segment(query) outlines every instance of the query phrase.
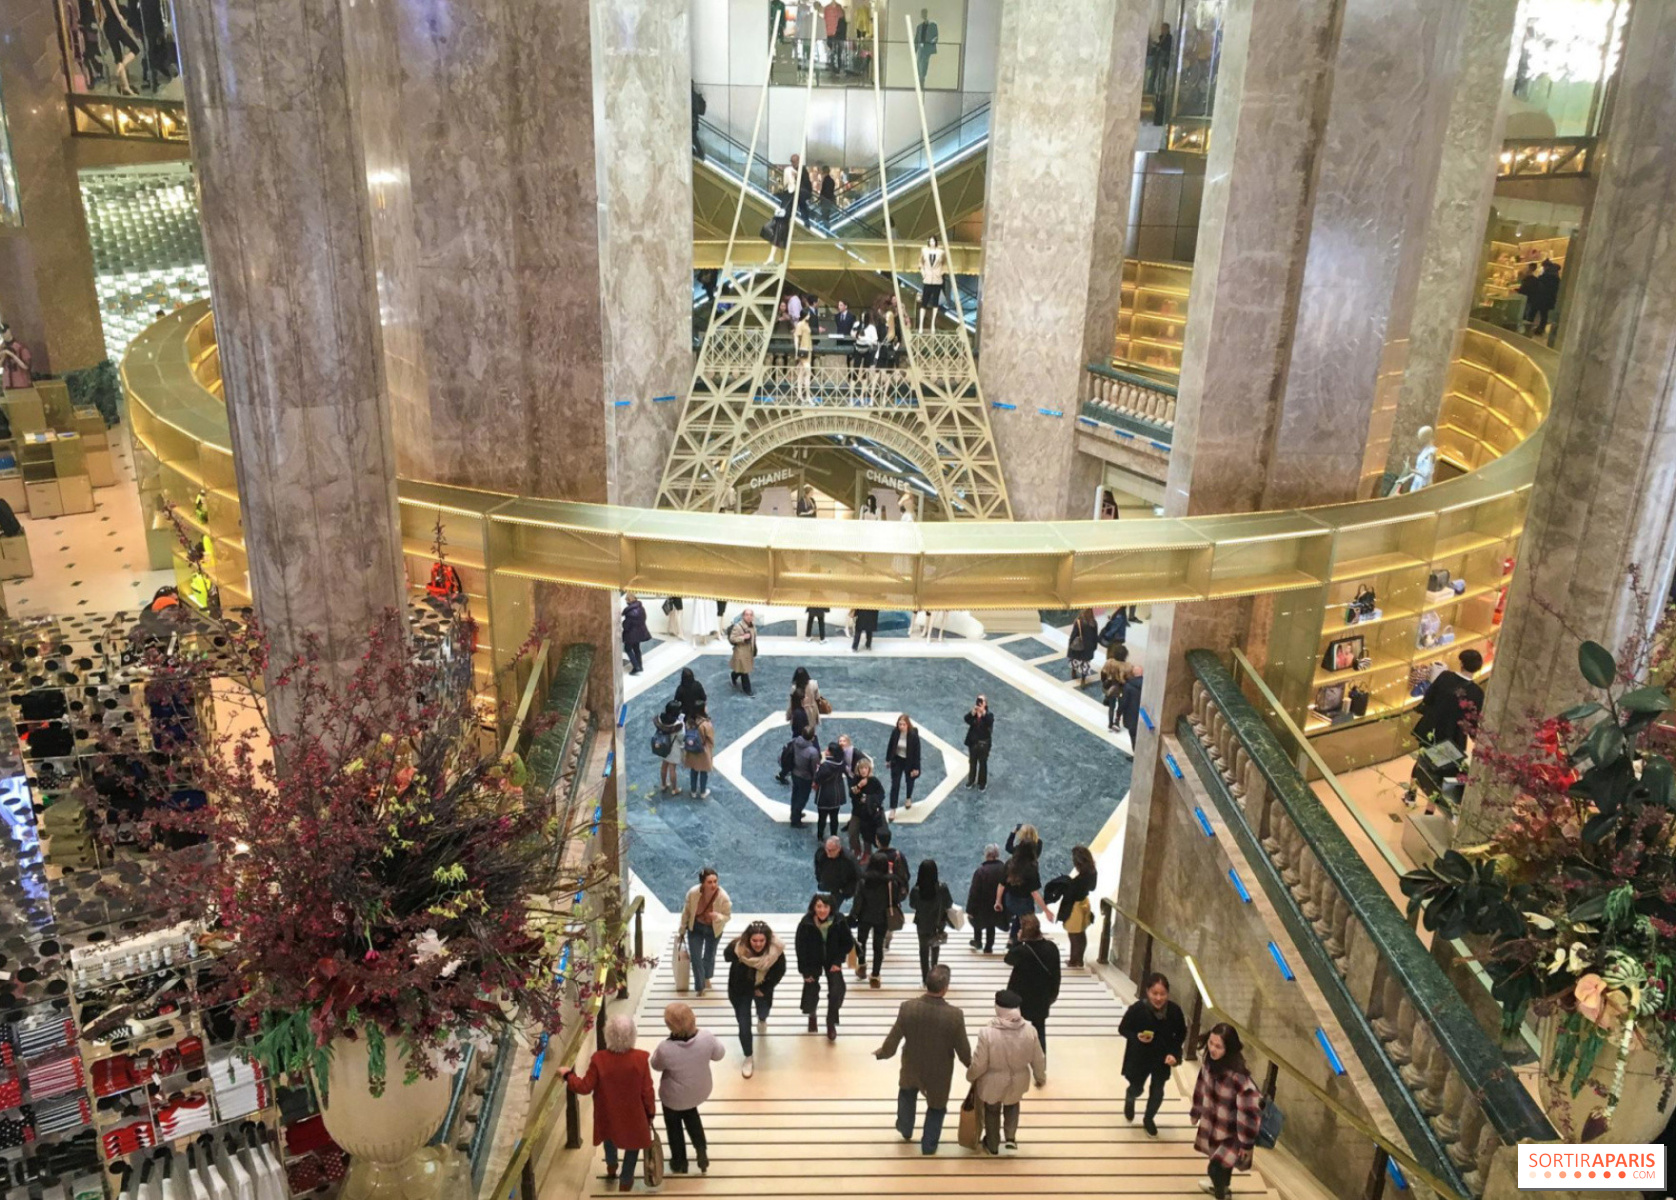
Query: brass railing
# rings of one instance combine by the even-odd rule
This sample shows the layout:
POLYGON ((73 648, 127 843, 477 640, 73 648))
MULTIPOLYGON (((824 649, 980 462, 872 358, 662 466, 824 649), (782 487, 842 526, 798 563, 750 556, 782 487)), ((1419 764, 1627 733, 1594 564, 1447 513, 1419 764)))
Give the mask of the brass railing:
POLYGON ((1433 1172, 1457 1178, 1457 1189, 1479 1194, 1500 1147, 1558 1138, 1546 1116, 1514 1075, 1497 1043, 1485 1032, 1372 872, 1216 654, 1197 649, 1186 656, 1194 677, 1192 706, 1175 730, 1191 765, 1313 975, 1384 1102, 1417 1154, 1434 1159, 1433 1172))
POLYGON ((1381 1200, 1388 1177, 1387 1162, 1395 1163, 1402 1173, 1432 1189, 1441 1200, 1466 1200, 1457 1186, 1427 1169, 1405 1148, 1392 1141, 1321 1088, 1308 1073, 1281 1055, 1232 1013, 1218 1004, 1205 981, 1205 976, 1194 956, 1184 947, 1110 899, 1102 899, 1101 963, 1108 963, 1114 917, 1120 917, 1140 932, 1144 960, 1149 971, 1156 947, 1161 945, 1183 962, 1194 985, 1193 1013, 1187 1056, 1193 1058, 1204 1022, 1224 1023, 1232 1027, 1240 1037, 1249 1066, 1252 1056, 1260 1056, 1269 1063, 1263 1090, 1266 1098, 1274 1101, 1278 1095, 1278 1080, 1283 1075, 1332 1112, 1337 1119, 1376 1147, 1374 1159, 1360 1200, 1381 1200))

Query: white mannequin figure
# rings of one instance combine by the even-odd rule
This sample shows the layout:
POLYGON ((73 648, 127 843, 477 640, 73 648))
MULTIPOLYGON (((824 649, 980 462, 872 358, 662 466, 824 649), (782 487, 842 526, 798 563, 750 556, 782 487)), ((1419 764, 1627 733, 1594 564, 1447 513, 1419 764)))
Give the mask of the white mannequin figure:
POLYGON ((1434 478, 1437 452, 1434 431, 1431 426, 1424 426, 1417 432, 1422 446, 1417 453, 1413 467, 1400 478, 1396 490, 1411 492, 1430 485, 1434 478))

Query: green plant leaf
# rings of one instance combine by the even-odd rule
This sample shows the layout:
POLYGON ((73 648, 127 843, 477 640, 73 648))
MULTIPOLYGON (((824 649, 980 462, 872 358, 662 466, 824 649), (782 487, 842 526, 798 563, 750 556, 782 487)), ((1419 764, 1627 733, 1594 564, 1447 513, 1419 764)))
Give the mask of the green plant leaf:
POLYGON ((1583 750, 1595 765, 1603 768, 1611 766, 1623 753, 1626 743, 1623 732, 1615 722, 1607 721, 1599 724, 1591 731, 1584 743, 1583 750))
POLYGON ((1606 915, 1607 893, 1600 892, 1584 900, 1571 909, 1567 919, 1574 925, 1581 922, 1597 921, 1606 915))
POLYGON ((1603 707, 1598 701, 1590 701, 1569 708, 1559 715, 1562 720, 1575 723, 1593 715, 1601 711, 1603 707))
POLYGON ((1676 800, 1676 769, 1669 760, 1660 755, 1647 755, 1642 765, 1641 784, 1646 792, 1646 802, 1666 808, 1671 807, 1676 800))
POLYGON ((1643 713, 1658 713, 1669 711, 1673 706, 1671 699, 1661 687, 1649 685, 1634 689, 1618 699, 1619 706, 1632 712, 1643 713))
POLYGON ((1604 647, 1594 641, 1584 641, 1579 648, 1579 665, 1582 675, 1588 683, 1597 688, 1608 688, 1614 681, 1617 674, 1617 666, 1611 653, 1604 647))

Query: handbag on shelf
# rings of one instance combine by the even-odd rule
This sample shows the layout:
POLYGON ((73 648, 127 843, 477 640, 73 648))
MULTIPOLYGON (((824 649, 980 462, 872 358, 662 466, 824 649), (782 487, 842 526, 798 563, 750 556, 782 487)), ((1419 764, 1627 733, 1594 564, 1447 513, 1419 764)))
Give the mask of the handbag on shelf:
POLYGON ((1451 590, 1451 573, 1446 569, 1439 568, 1429 571, 1427 588, 1428 592, 1451 590))
POLYGON ((1439 636, 1439 645, 1451 645, 1455 640, 1455 631, 1453 625, 1448 625, 1443 627, 1442 631, 1439 636))
POLYGON ((1346 690, 1344 683, 1336 683, 1321 687, 1316 694, 1314 707, 1317 713, 1329 717, 1341 710, 1344 705, 1346 690))
POLYGON ((1453 578, 1449 585, 1454 594, 1458 596, 1463 595, 1467 587, 1467 583, 1464 578, 1453 578))
POLYGON ((1359 718, 1365 716, 1367 712, 1371 693, 1360 687, 1351 687, 1349 694, 1349 713, 1354 718, 1359 718))
POLYGON ((1331 671, 1348 670, 1359 660, 1364 657, 1365 638, 1360 635, 1338 639, 1330 642, 1323 656, 1321 665, 1323 670, 1331 671))
POLYGON ((1418 624, 1417 646, 1421 648, 1429 648, 1437 645, 1441 636, 1442 624, 1441 617, 1435 612, 1426 612, 1421 614, 1418 624))

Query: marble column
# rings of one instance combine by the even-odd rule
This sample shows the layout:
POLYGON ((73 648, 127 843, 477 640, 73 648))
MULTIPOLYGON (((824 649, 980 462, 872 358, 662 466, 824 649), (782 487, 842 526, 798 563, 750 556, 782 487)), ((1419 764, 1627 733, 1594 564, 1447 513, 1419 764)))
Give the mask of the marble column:
POLYGON ((1015 517, 1023 520, 1091 516, 1099 463, 1075 453, 1075 413, 1090 345, 1101 362, 1110 354, 1132 175, 1150 4, 1143 0, 1089 0, 1057 8, 1051 21, 1024 4, 1003 5, 988 168, 980 378, 987 400, 1016 406, 992 411, 991 419, 1015 517), (1061 418, 1042 414, 1042 408, 1063 412, 1061 418))
MULTIPOLYGON (((1676 560, 1676 82, 1668 67, 1676 53, 1676 6, 1639 4, 1630 12, 1611 119, 1595 161, 1598 184, 1581 262, 1576 267, 1551 412, 1483 717, 1487 728, 1509 734, 1529 715, 1551 715, 1580 700, 1584 689, 1575 662, 1580 636, 1617 648, 1640 624, 1625 572, 1635 564, 1657 607, 1669 592, 1676 560)), ((1460 835, 1478 837, 1492 831, 1500 815, 1482 812, 1470 792, 1460 835)))
POLYGON ((1513 78, 1511 46, 1519 0, 1467 0, 1458 72, 1434 191, 1409 339, 1408 359, 1398 398, 1386 469, 1397 475, 1411 464, 1420 444, 1416 433, 1423 426, 1435 426, 1452 359, 1476 292, 1483 259, 1483 237, 1493 193, 1508 96, 1513 78))
POLYGON ((1261 507, 1269 510, 1366 496, 1384 468, 1403 371, 1429 213, 1456 71, 1462 17, 1460 0, 1346 0, 1339 6, 1328 107, 1308 170, 1312 173, 1307 256, 1298 292, 1284 402, 1267 440, 1268 474, 1261 507))
MULTIPOLYGON (((1287 5, 1231 0, 1225 7, 1218 80, 1179 390, 1177 418, 1164 504, 1169 517, 1260 508, 1268 477, 1263 446, 1276 422, 1286 369, 1292 312, 1309 246, 1310 166, 1325 118, 1332 67, 1332 38, 1338 0, 1301 0, 1287 5)), ((1189 706, 1192 680, 1182 657, 1190 648, 1222 649, 1241 640, 1251 620, 1251 602, 1236 600, 1152 607, 1142 704, 1154 720, 1155 732, 1139 729, 1127 815, 1119 898, 1124 907, 1145 917, 1147 899, 1166 883, 1149 875, 1147 848, 1150 832, 1167 802, 1168 776, 1159 762, 1158 739, 1189 706)), ((1133 948, 1119 942, 1120 956, 1133 948)))
POLYGON ((614 503, 652 508, 694 366, 692 342, 692 202, 690 18, 686 6, 658 0, 593 0, 600 247, 606 393, 616 418, 614 503))
POLYGON ((202 202, 201 214, 253 592, 278 660, 317 642, 322 659, 342 676, 360 658, 369 628, 405 600, 389 413, 396 386, 423 386, 400 359, 387 366, 385 345, 403 341, 399 310, 381 312, 381 294, 398 295, 391 275, 405 264, 399 256, 380 260, 379 245, 391 236, 374 212, 373 188, 398 209, 407 172, 399 147, 391 147, 388 99, 394 89, 395 45, 387 35, 390 0, 202 0, 175 10, 202 202))
POLYGON ((89 366, 106 357, 91 252, 80 193, 76 159, 71 146, 60 35, 53 5, 35 0, 0 0, 0 90, 20 195, 22 227, 0 226, 0 312, 31 351, 36 370, 61 372, 89 366))

